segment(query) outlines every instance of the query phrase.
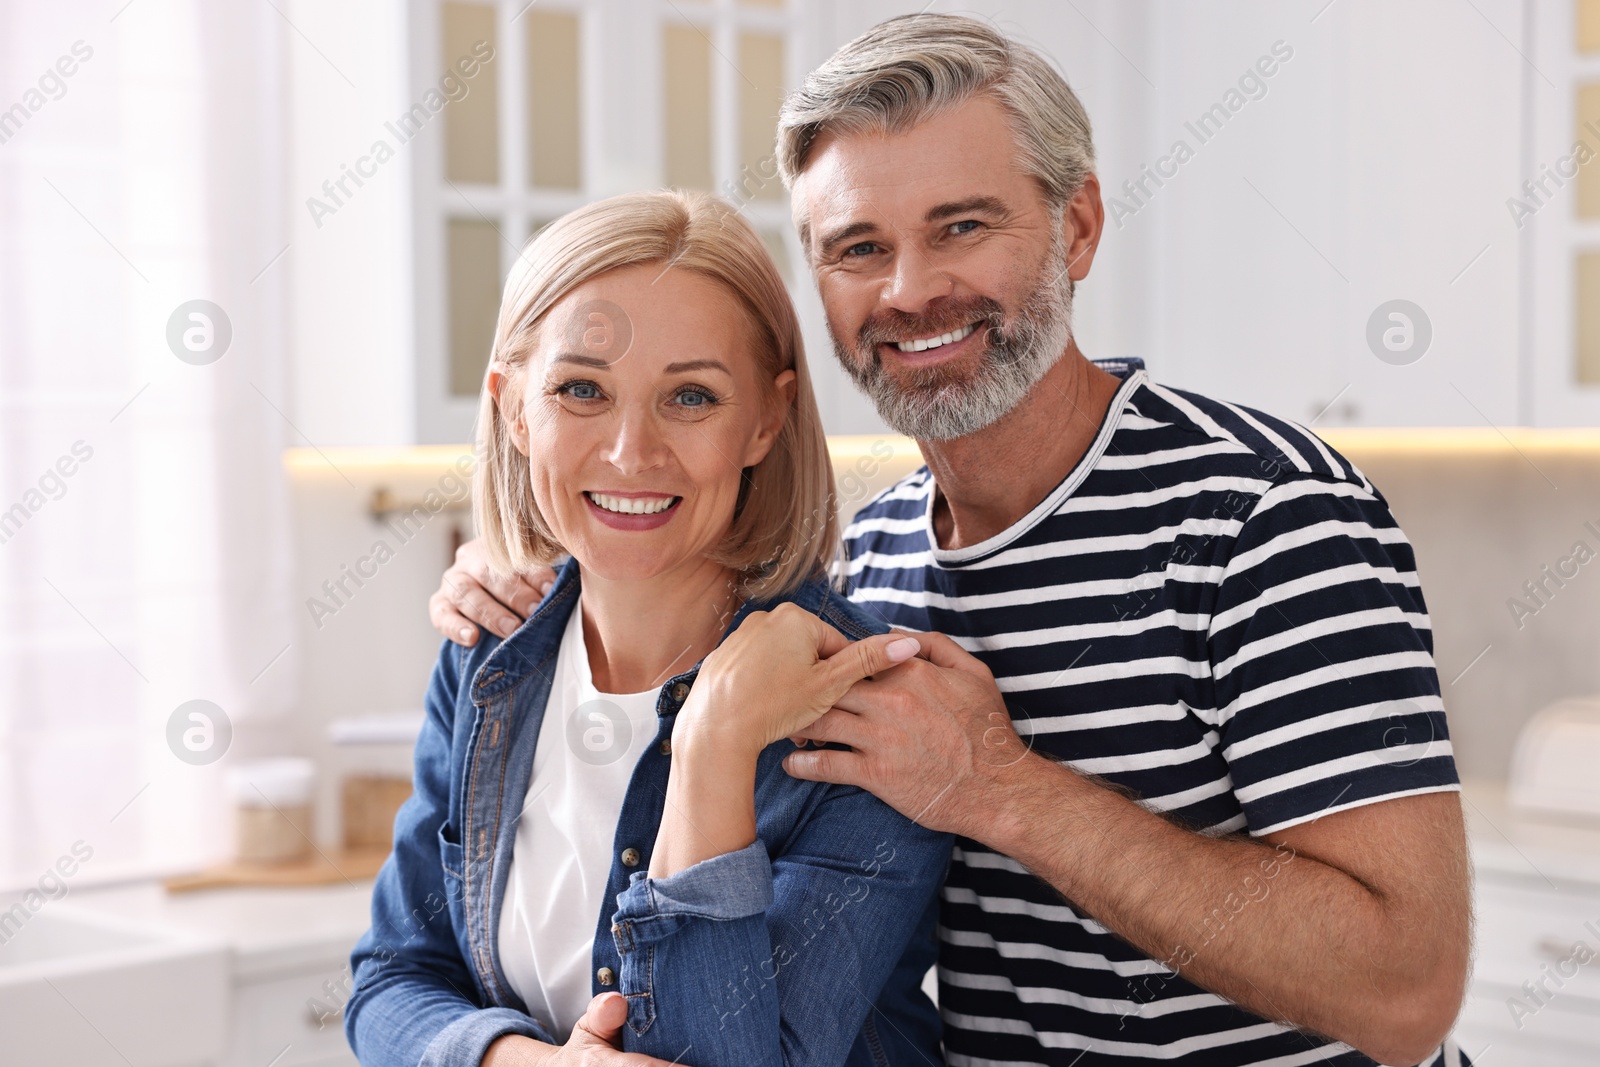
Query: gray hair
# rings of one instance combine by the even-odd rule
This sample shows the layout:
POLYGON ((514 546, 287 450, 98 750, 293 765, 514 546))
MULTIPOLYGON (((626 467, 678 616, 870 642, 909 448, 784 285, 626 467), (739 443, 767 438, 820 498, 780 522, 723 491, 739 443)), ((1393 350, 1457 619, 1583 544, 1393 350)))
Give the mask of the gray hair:
POLYGON ((916 14, 890 18, 839 49, 785 100, 779 116, 777 154, 780 175, 788 188, 805 168, 813 145, 825 132, 900 132, 915 127, 936 113, 987 91, 1012 115, 1022 167, 1040 182, 1051 205, 1059 208, 1075 195, 1095 166, 1091 124, 1086 111, 1061 74, 1039 51, 1010 39, 982 20, 948 14, 916 14))

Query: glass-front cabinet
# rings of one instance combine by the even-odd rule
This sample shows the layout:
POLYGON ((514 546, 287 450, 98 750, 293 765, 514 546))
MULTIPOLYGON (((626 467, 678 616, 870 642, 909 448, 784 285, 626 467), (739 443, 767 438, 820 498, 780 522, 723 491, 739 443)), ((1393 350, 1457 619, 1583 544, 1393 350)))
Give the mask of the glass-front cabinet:
POLYGON ((418 100, 434 87, 445 100, 437 113, 443 129, 414 158, 418 437, 425 443, 469 440, 492 339, 502 283, 527 239, 548 221, 591 200, 633 189, 669 186, 715 191, 739 205, 764 237, 788 280, 796 278, 800 263, 772 153, 777 111, 801 64, 803 31, 795 0, 451 0, 414 5, 412 62, 418 100))

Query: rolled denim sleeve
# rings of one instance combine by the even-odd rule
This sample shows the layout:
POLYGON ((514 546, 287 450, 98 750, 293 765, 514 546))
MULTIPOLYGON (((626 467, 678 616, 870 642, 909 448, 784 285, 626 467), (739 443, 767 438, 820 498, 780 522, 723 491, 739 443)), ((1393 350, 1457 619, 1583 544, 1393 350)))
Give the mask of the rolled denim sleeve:
POLYGON ((461 846, 451 842, 447 825, 455 703, 463 653, 446 642, 430 683, 424 723, 415 748, 414 791, 396 816, 393 851, 376 878, 372 901, 372 926, 356 945, 351 958, 353 986, 345 1011, 345 1032, 363 1067, 477 1067, 490 1043, 511 1032, 554 1043, 529 1015, 507 1008, 487 1008, 480 1001, 476 981, 462 954, 453 916, 460 896, 461 846))
POLYGON ((555 1043, 527 1014, 507 1008, 491 1008, 472 1011, 457 1018, 438 1033, 428 1045, 419 1062, 419 1067, 478 1067, 489 1046, 501 1037, 510 1034, 518 1034, 549 1043, 555 1043))
MULTIPOLYGON (((807 1067, 836 1067, 845 1060, 884 985, 914 937, 932 938, 927 920, 950 855, 951 837, 921 828, 863 790, 842 786, 810 786, 819 796, 796 831, 778 849, 761 840, 741 850, 704 861, 662 880, 637 872, 618 898, 612 930, 622 962, 620 985, 630 1007, 623 1048, 701 1067, 746 1067, 755 1063, 807 1067)), ((775 765, 782 753, 768 752, 775 765)))
POLYGON ((663 925, 674 924, 680 918, 696 917, 719 920, 739 919, 765 912, 773 900, 772 866, 765 845, 759 840, 744 849, 705 860, 665 879, 651 880, 646 871, 631 875, 629 888, 618 896, 619 910, 616 917, 618 924, 625 919, 636 924, 657 920, 663 925))

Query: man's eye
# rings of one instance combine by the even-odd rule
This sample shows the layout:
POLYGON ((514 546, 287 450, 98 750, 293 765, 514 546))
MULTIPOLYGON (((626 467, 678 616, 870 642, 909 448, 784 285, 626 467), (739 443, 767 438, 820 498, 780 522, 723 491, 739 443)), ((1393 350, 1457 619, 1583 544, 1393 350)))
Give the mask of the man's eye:
POLYGON ((846 248, 845 255, 848 258, 857 258, 868 255, 877 250, 876 244, 871 242, 863 242, 846 248))
POLYGON ((977 220, 963 220, 949 226, 952 233, 966 233, 976 229, 981 225, 977 220))

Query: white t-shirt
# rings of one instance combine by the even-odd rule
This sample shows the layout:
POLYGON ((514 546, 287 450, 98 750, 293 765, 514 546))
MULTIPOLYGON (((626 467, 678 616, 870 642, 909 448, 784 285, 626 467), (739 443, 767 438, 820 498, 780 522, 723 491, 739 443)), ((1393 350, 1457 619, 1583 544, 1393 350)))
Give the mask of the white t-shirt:
POLYGON ((518 826, 498 929, 501 969, 532 1015, 564 1043, 592 997, 591 973, 594 936, 611 867, 616 828, 631 775, 641 751, 653 741, 659 725, 656 710, 659 688, 636 694, 602 694, 593 685, 583 634, 581 606, 574 607, 559 648, 552 688, 539 733, 528 793, 518 826))

